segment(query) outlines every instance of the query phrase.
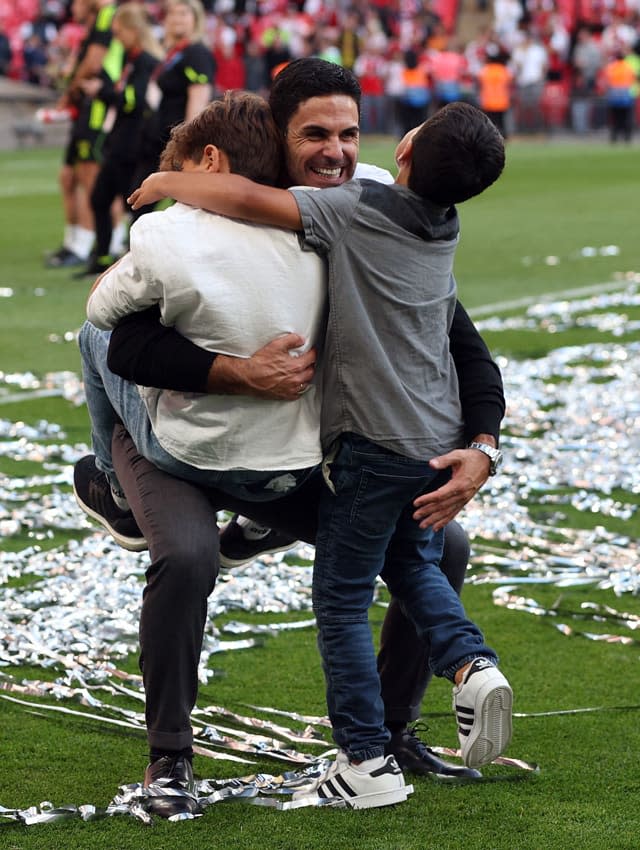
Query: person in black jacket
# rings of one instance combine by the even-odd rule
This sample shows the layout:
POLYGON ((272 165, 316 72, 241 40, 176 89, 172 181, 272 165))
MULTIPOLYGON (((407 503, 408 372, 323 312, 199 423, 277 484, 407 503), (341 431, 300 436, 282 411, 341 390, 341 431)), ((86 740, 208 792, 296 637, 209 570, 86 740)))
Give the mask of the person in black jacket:
POLYGON ((62 245, 57 251, 48 254, 44 265, 48 268, 61 268, 86 265, 94 243, 95 236, 90 197, 99 170, 102 154, 103 126, 107 106, 100 99, 86 94, 82 87, 84 81, 105 72, 115 79, 121 72, 122 47, 112 36, 111 23, 117 6, 109 0, 73 0, 71 7, 73 21, 86 27, 86 34, 79 46, 65 89, 56 105, 56 109, 66 111, 71 119, 69 134, 59 175, 62 205, 64 213, 64 229, 62 245))
POLYGON ((78 276, 100 274, 110 266, 115 258, 109 253, 113 228, 111 210, 113 200, 120 196, 125 202, 133 186, 132 181, 140 146, 140 137, 145 109, 145 95, 150 78, 162 55, 162 49, 155 38, 144 6, 136 2, 130 2, 118 7, 112 21, 112 32, 124 48, 123 71, 115 83, 104 70, 100 76, 82 81, 83 92, 92 97, 98 97, 107 105, 107 134, 103 149, 103 161, 91 195, 91 204, 95 221, 96 241, 88 266, 78 276))
MULTIPOLYGON (((145 177, 157 169, 160 156, 169 138, 171 128, 184 121, 189 121, 207 105, 211 98, 216 66, 212 51, 203 41, 205 14, 200 0, 168 0, 164 21, 164 46, 166 54, 163 60, 154 70, 147 93, 147 106, 142 127, 141 141, 134 174, 133 185, 139 185, 145 177)), ((153 209, 153 204, 134 212, 133 219, 153 209)))
MULTIPOLYGON (((259 505, 238 502, 212 490, 205 491, 160 472, 139 455, 128 433, 117 427, 112 445, 114 466, 138 525, 138 549, 148 543, 151 559, 141 618, 141 641, 151 757, 159 774, 184 785, 189 779, 192 737, 189 718, 197 693, 197 670, 206 615, 206 599, 213 589, 217 573, 219 544, 214 512, 224 509, 242 514, 293 539, 314 542, 317 522, 317 506, 322 480, 316 477, 292 496, 259 505), (166 622, 171 622, 171 642, 166 641, 166 622)), ((112 333, 108 360, 111 370, 134 383, 182 391, 256 395, 285 400, 296 398, 300 388, 314 376, 315 352, 293 359, 288 352, 301 344, 296 334, 280 337, 245 360, 205 352, 161 324, 153 310, 127 317, 112 333)), ((358 152, 359 89, 341 67, 315 58, 294 61, 276 77, 269 100, 286 145, 288 185, 334 186, 354 176, 358 152)), ((479 772, 443 761, 421 741, 410 726, 420 715, 422 697, 429 681, 429 647, 422 644, 397 603, 392 601, 385 617, 379 659, 386 724, 392 734, 389 748, 403 769, 413 773, 477 777, 479 772)), ((501 376, 486 347, 462 306, 457 304, 450 334, 451 350, 458 374, 467 441, 496 448, 504 406, 501 376)), ((487 479, 492 463, 483 450, 468 448, 446 455, 454 470, 451 481, 434 494, 436 498, 416 509, 417 516, 447 530, 441 569, 458 594, 462 589, 469 553, 467 537, 453 518, 487 479)), ((96 519, 108 528, 134 519, 117 510, 104 475, 89 456, 78 463, 75 480, 96 519)), ((190 805, 178 796, 162 809, 170 815, 190 805)))

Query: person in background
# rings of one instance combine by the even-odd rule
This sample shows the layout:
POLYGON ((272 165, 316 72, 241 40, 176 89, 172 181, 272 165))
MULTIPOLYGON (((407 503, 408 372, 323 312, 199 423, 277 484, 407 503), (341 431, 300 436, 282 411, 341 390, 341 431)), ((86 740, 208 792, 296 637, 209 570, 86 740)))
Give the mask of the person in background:
POLYGON ((467 63, 465 55, 451 38, 447 38, 443 46, 439 49, 428 50, 428 70, 433 82, 434 108, 437 109, 445 105, 462 99, 462 84, 467 72, 467 63))
POLYGON ((46 47, 41 38, 37 33, 33 33, 25 40, 22 51, 24 68, 23 73, 25 80, 33 85, 44 86, 51 86, 51 80, 47 72, 48 58, 46 47))
POLYGON ((13 54, 9 38, 6 32, 2 27, 2 23, 0 23, 0 76, 7 76, 11 65, 13 54))
POLYGON ((162 49, 155 37, 143 3, 130 2, 118 7, 112 22, 113 35, 124 47, 124 68, 116 83, 104 70, 100 76, 82 81, 81 86, 86 95, 100 98, 108 107, 104 130, 106 134, 103 149, 103 160, 91 196, 91 204, 95 222, 96 240, 88 265, 80 274, 94 276, 103 272, 116 260, 110 252, 113 231, 111 210, 114 200, 119 197, 125 202, 133 187, 132 180, 139 148, 145 105, 145 95, 150 78, 162 55, 162 49))
POLYGON ((87 95, 82 88, 84 81, 99 76, 103 70, 114 80, 119 77, 122 67, 122 47, 112 39, 111 23, 116 9, 115 3, 98 0, 73 0, 72 11, 74 21, 85 25, 87 32, 79 51, 65 91, 57 105, 57 109, 67 109, 72 117, 70 133, 59 178, 65 222, 62 246, 46 258, 45 265, 49 268, 81 266, 87 262, 95 240, 94 221, 90 201, 91 193, 100 167, 102 128, 106 113, 105 103, 87 95))
POLYGON ((615 55, 613 60, 606 64, 603 70, 603 83, 609 112, 610 134, 610 140, 613 144, 620 139, 629 143, 632 137, 635 115, 635 91, 638 84, 638 77, 633 67, 626 59, 626 54, 620 49, 615 55))
MULTIPOLYGON (((212 95, 215 71, 215 63, 211 51, 203 41, 204 23, 204 10, 200 0, 168 0, 164 21, 164 48, 166 52, 163 60, 154 70, 146 92, 146 109, 141 132, 140 146, 131 185, 138 185, 149 174, 157 169, 160 155, 168 141, 171 128, 184 121, 189 121, 207 105, 212 95)), ((133 214, 133 220, 153 208, 138 209, 133 214)))
POLYGON ((432 97, 429 75, 424 64, 420 62, 418 56, 414 50, 409 49, 404 52, 404 69, 402 73, 403 92, 399 104, 400 125, 403 135, 426 118, 432 97))
POLYGON ((499 130, 504 138, 507 138, 506 118, 511 105, 513 75, 508 66, 509 56, 501 51, 494 59, 489 59, 481 68, 478 74, 478 95, 479 105, 499 130))
POLYGON ((541 107, 541 102, 548 66, 548 51, 534 32, 524 24, 520 31, 522 39, 514 48, 511 55, 511 69, 514 75, 516 92, 515 105, 517 131, 533 133, 541 131, 543 127, 543 117, 541 107))

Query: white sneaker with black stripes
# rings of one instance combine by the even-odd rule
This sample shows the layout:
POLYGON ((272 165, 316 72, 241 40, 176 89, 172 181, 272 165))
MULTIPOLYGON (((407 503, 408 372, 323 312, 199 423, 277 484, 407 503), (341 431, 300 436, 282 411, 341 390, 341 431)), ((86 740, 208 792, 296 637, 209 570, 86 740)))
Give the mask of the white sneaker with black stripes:
POLYGON ((453 688, 453 708, 457 717, 458 733, 463 761, 466 766, 475 768, 489 763, 502 754, 510 742, 512 731, 512 707, 513 699, 512 690, 504 676, 488 658, 476 658, 465 672, 462 682, 453 688))
POLYGON ((404 802, 413 791, 413 786, 405 784, 403 774, 394 757, 390 755, 363 761, 358 764, 350 763, 347 754, 341 750, 325 773, 311 784, 293 794, 293 800, 316 799, 322 802, 340 798, 351 808, 360 809, 386 806, 404 802))

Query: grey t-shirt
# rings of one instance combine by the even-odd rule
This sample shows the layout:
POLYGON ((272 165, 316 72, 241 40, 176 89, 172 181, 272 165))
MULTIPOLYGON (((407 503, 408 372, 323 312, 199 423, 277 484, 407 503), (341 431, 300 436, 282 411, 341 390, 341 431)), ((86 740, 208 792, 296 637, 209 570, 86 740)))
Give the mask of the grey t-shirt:
POLYGON ((452 268, 460 224, 454 207, 447 211, 426 203, 408 188, 394 184, 390 186, 369 180, 353 180, 341 186, 320 191, 292 189, 302 217, 304 246, 325 256, 328 265, 329 311, 323 366, 322 440, 325 451, 342 432, 354 432, 401 455, 425 460, 464 444, 456 373, 449 350, 448 332, 455 307, 456 294, 452 268))

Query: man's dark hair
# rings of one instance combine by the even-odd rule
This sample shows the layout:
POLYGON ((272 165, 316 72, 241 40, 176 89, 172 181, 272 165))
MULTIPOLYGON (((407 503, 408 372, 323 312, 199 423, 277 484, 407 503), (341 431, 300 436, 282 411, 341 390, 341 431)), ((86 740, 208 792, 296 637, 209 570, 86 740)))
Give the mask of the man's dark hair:
POLYGON ((454 102, 443 107, 424 123, 412 137, 413 148, 408 187, 419 195, 442 207, 447 207, 464 201, 480 193, 497 180, 503 170, 505 162, 504 139, 493 123, 482 111, 468 103, 454 102))
POLYGON ((227 91, 222 99, 213 101, 189 122, 183 122, 172 129, 169 140, 162 153, 159 166, 160 170, 181 170, 184 161, 201 162, 207 144, 215 145, 227 155, 232 173, 244 176, 262 184, 275 185, 282 164, 282 138, 275 124, 269 105, 265 99, 252 93, 239 91, 227 91))
POLYGON ((280 71, 272 82, 269 98, 269 102, 276 124, 284 136, 289 122, 301 103, 313 97, 321 97, 333 95, 345 95, 354 99, 360 115, 361 90, 359 82, 353 73, 342 66, 314 57, 304 57, 292 61, 280 71))

